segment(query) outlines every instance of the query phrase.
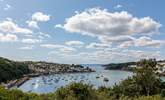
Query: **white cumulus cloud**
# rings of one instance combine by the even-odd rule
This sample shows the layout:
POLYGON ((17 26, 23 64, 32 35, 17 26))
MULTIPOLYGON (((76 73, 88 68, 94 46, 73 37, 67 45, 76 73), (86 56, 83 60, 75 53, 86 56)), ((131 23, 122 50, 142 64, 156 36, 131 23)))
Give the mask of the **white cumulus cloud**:
POLYGON ((112 45, 100 43, 92 43, 88 45, 87 44, 86 48, 93 49, 103 49, 108 48, 112 45))
POLYGON ((114 43, 119 43, 117 44, 122 43, 128 41, 134 41, 135 38, 127 35, 123 36, 118 36, 112 37, 104 36, 100 36, 99 39, 102 43, 107 43, 105 44, 114 43))
POLYGON ((5 35, 1 33, 0 34, 0 42, 14 42, 18 40, 16 39, 18 39, 16 35, 11 34, 7 34, 5 35))
POLYGON ((35 12, 32 16, 32 20, 34 21, 41 22, 45 22, 50 20, 50 15, 47 15, 41 12, 35 12))
POLYGON ((38 23, 35 21, 29 21, 25 22, 27 23, 29 27, 34 28, 40 29, 39 28, 38 23))
POLYGON ((131 41, 126 41, 121 43, 118 47, 121 48, 127 48, 132 46, 141 47, 150 47, 159 48, 161 46, 165 45, 165 41, 163 40, 155 40, 149 37, 143 36, 142 37, 135 39, 134 39, 131 41))
POLYGON ((7 21, 0 22, 0 30, 1 32, 10 33, 17 33, 30 34, 32 33, 32 31, 28 29, 20 27, 11 20, 5 20, 7 21))
POLYGON ((11 5, 7 4, 6 4, 4 8, 4 10, 9 10, 11 7, 11 5))
POLYGON ((55 44, 41 44, 40 46, 45 48, 52 49, 56 49, 60 52, 65 53, 71 53, 76 51, 76 49, 74 48, 63 45, 55 44))
POLYGON ((123 6, 119 4, 114 7, 116 9, 124 7, 123 6))
POLYGON ((32 44, 41 42, 41 40, 28 38, 26 39, 22 39, 22 43, 32 44))
POLYGON ((31 17, 31 19, 25 22, 27 23, 29 27, 39 29, 38 23, 41 22, 46 22, 50 20, 50 15, 45 14, 42 12, 35 12, 31 17))
POLYGON ((89 9, 84 11, 85 12, 77 13, 71 17, 66 19, 66 23, 63 26, 63 28, 67 31, 74 33, 79 33, 85 35, 95 36, 106 35, 114 36, 125 35, 146 34, 156 33, 159 29, 161 26, 162 25, 149 17, 145 17, 141 18, 135 17, 131 14, 125 11, 119 12, 110 12, 106 10, 107 9, 102 10, 98 8, 93 8, 89 9))
POLYGON ((28 46, 21 47, 18 49, 25 50, 32 50, 34 46, 32 45, 28 46))
POLYGON ((85 44, 81 41, 68 41, 64 43, 69 46, 81 47, 85 44))
POLYGON ((165 44, 165 41, 158 40, 154 40, 149 37, 143 36, 143 37, 138 38, 140 39, 136 39, 135 44, 137 46, 142 46, 145 47, 143 46, 155 47, 159 47, 164 44, 165 44))

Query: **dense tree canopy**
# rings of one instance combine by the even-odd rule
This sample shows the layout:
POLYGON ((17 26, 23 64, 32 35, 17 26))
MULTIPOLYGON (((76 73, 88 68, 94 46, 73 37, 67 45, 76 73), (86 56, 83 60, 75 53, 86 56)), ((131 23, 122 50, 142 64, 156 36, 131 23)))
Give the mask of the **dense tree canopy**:
POLYGON ((29 73, 29 70, 27 65, 19 62, 10 61, 10 60, 2 58, 0 58, 0 83, 3 82, 5 82, 9 80, 16 79, 22 76, 27 73, 29 73))

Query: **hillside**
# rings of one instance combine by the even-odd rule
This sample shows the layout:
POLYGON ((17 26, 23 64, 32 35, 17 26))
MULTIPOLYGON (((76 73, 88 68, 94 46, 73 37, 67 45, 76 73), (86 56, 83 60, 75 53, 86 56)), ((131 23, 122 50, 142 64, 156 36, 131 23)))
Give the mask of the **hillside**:
MULTIPOLYGON (((104 65, 102 65, 105 69, 106 70, 120 70, 133 71, 135 68, 136 66, 136 68, 141 66, 138 66, 138 62, 126 62, 124 63, 112 63, 104 65)), ((165 76, 165 60, 160 60, 156 61, 156 69, 157 67, 156 73, 162 76, 165 76)))
POLYGON ((64 73, 68 73, 83 72, 93 72, 93 70, 87 67, 86 68, 80 65, 68 64, 64 64, 52 63, 40 61, 38 62, 30 61, 26 61, 22 62, 14 61, 4 58, 0 57, 0 83, 2 82, 6 82, 12 80, 20 78, 24 76, 30 77, 32 76, 36 76, 48 74, 64 73))
POLYGON ((81 65, 69 64, 62 64, 54 63, 39 61, 40 62, 25 61, 24 64, 28 65, 28 67, 32 72, 33 73, 48 74, 64 73, 68 73, 81 72, 92 72, 93 70, 87 67, 86 68, 81 65))
POLYGON ((20 62, 17 62, 13 61, 0 57, 0 83, 3 82, 5 82, 9 80, 16 79, 21 77, 25 74, 29 73, 31 71, 27 68, 29 67, 25 64, 20 62))
POLYGON ((127 62, 123 63, 112 63, 104 65, 102 66, 105 67, 106 70, 131 70, 133 69, 128 66, 135 65, 136 65, 136 62, 127 62))

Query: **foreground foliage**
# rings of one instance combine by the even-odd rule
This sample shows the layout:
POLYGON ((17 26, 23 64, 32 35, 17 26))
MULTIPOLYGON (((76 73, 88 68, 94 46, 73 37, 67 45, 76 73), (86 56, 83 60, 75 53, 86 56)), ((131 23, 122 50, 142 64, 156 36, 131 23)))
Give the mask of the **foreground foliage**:
POLYGON ((161 82, 160 78, 157 76, 155 72, 156 68, 156 60, 152 59, 148 60, 143 60, 139 62, 138 61, 138 65, 139 67, 134 71, 135 75, 134 76, 123 81, 118 85, 113 87, 115 88, 112 89, 116 90, 118 91, 114 93, 117 94, 120 96, 123 95, 127 96, 131 96, 131 97, 144 95, 146 96, 153 95, 161 93, 161 91, 165 88, 164 86, 164 82, 161 82))
POLYGON ((44 94, 24 93, 22 91, 18 90, 7 90, 2 87, 0 87, 0 100, 165 100, 165 98, 158 94, 159 95, 145 96, 132 97, 126 96, 122 96, 117 99, 116 98, 115 96, 111 94, 110 89, 105 89, 101 88, 97 90, 94 89, 87 85, 80 83, 74 83, 64 88, 59 89, 59 90, 54 93, 44 94))

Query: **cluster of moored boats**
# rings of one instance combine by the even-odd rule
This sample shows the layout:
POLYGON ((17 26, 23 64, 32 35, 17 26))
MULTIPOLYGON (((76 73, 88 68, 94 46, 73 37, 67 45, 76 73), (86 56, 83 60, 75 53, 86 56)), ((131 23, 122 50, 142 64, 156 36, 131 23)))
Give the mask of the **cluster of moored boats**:
POLYGON ((102 74, 101 76, 97 75, 96 78, 97 79, 98 79, 102 77, 104 82, 108 82, 109 80, 106 76, 105 78, 102 74))
POLYGON ((40 84, 46 84, 51 85, 56 84, 60 82, 81 82, 85 80, 88 80, 87 76, 86 78, 85 75, 75 75, 77 74, 73 75, 69 75, 69 74, 66 76, 60 74, 56 74, 56 75, 42 76, 41 77, 40 82, 36 81, 31 84, 34 85, 35 85, 39 83, 40 84))
MULTIPOLYGON (((52 85, 56 87, 54 88, 61 87, 58 85, 62 85, 60 86, 64 85, 74 82, 81 82, 85 83, 90 84, 92 80, 89 79, 92 79, 88 77, 91 76, 87 74, 89 73, 85 74, 81 74, 83 75, 77 74, 66 74, 68 75, 62 74, 58 74, 54 75, 44 76, 38 77, 41 79, 36 79, 36 81, 34 81, 30 84, 35 87, 36 87, 37 84, 39 86, 44 85, 52 85)), ((101 79, 103 79, 104 82, 108 82, 109 80, 108 78, 102 75, 96 75, 95 78, 100 80, 101 79)))

